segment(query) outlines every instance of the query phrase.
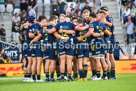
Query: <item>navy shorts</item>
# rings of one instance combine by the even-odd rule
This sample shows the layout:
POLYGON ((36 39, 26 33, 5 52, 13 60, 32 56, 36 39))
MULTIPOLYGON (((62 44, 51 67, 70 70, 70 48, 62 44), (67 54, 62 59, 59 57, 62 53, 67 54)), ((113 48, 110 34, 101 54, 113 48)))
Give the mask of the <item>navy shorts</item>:
POLYGON ((22 49, 22 53, 23 57, 31 57, 31 50, 29 44, 25 43, 24 42, 22 49))
POLYGON ((114 52, 114 48, 116 41, 114 37, 112 37, 111 36, 110 41, 111 42, 109 52, 110 54, 114 52))
POLYGON ((30 48, 31 48, 31 56, 34 57, 43 57, 43 54, 41 44, 32 44, 30 48))
POLYGON ((78 49, 77 52, 77 56, 78 58, 82 58, 86 57, 89 58, 89 49, 78 49))
POLYGON ((95 55, 102 55, 100 54, 105 55, 105 44, 104 39, 100 39, 96 41, 94 47, 93 55, 97 56, 95 55))
POLYGON ((48 50, 50 51, 45 50, 43 54, 44 59, 47 60, 45 59, 57 60, 58 59, 57 54, 57 50, 53 49, 48 50))

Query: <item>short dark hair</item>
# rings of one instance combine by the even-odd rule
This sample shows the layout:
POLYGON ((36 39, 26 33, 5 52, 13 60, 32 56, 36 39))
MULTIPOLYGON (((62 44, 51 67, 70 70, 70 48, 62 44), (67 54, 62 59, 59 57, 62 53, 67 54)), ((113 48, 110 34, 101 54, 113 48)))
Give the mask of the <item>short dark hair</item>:
POLYGON ((74 10, 72 7, 71 11, 74 10))
POLYGON ((55 19, 56 21, 57 17, 54 15, 50 16, 50 17, 49 21, 53 21, 55 19))
POLYGON ((40 22, 44 19, 48 20, 47 19, 44 15, 40 15, 42 16, 39 16, 38 21, 40 22))
POLYGON ((99 9, 101 10, 108 11, 108 7, 106 6, 104 6, 99 9))
POLYGON ((72 20, 77 19, 79 19, 77 17, 73 17, 72 20))
POLYGON ((91 14, 90 12, 90 17, 96 18, 96 13, 92 12, 91 14))
POLYGON ((100 11, 97 13, 101 13, 105 15, 107 14, 103 11, 100 11))
POLYGON ((77 22, 78 23, 80 24, 83 23, 83 19, 78 19, 77 22))

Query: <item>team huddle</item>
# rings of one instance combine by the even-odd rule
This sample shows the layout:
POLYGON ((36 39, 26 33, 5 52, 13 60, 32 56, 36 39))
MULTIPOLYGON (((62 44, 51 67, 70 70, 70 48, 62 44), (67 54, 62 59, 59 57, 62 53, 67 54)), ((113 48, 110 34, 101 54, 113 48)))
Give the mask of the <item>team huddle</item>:
POLYGON ((45 82, 51 82, 55 81, 54 76, 55 71, 57 75, 57 80, 61 80, 59 81, 63 82, 66 80, 71 81, 73 81, 73 79, 79 79, 76 81, 87 81, 87 79, 100 80, 116 79, 115 72, 115 60, 113 54, 114 47, 115 41, 115 37, 113 21, 112 17, 108 14, 108 7, 104 6, 100 8, 100 10, 96 13, 98 14, 92 13, 91 14, 89 10, 83 10, 83 15, 84 19, 80 19, 76 18, 71 19, 63 14, 62 13, 59 17, 59 21, 58 23, 58 18, 54 15, 50 16, 50 17, 49 21, 44 15, 39 16, 38 21, 37 19, 36 21, 34 17, 29 17, 28 22, 29 23, 25 23, 21 26, 20 33, 20 38, 22 45, 22 52, 24 63, 24 80, 22 81, 29 82, 43 82, 43 80, 41 80, 41 75, 40 77, 42 62, 44 67, 44 72, 46 76, 45 82), (88 78, 87 78, 88 68, 88 62, 89 60, 92 71, 92 76, 88 78), (102 67, 103 74, 101 77, 101 69, 102 67), (72 78, 72 74, 73 72, 73 76, 72 78))

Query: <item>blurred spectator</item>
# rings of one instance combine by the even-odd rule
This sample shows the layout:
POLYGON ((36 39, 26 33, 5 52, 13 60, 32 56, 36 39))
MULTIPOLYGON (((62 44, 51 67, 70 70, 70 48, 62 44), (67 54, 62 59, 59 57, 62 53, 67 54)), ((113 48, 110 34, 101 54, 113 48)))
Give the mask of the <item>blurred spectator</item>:
POLYGON ((127 0, 122 0, 121 3, 123 6, 126 6, 127 0))
POLYGON ((57 1, 55 1, 52 6, 52 11, 54 16, 55 15, 59 16, 59 8, 56 2, 57 1))
POLYGON ((71 14, 71 10, 74 9, 74 4, 71 4, 69 8, 67 10, 67 14, 70 15, 71 14))
POLYGON ((28 4, 33 6, 31 7, 34 9, 38 8, 37 7, 37 5, 36 0, 28 0, 28 4))
POLYGON ((75 7, 77 11, 78 7, 81 11, 81 8, 80 1, 77 1, 76 7, 75 7))
POLYGON ((65 3, 60 0, 58 0, 59 12, 59 14, 65 14, 66 3, 65 3))
POLYGON ((85 6, 82 10, 82 14, 83 12, 83 11, 87 9, 88 10, 91 12, 92 12, 92 8, 88 6, 90 5, 88 4, 90 3, 86 2, 85 6))
POLYGON ((130 37, 129 39, 130 35, 132 40, 133 36, 134 30, 134 25, 132 21, 131 20, 131 16, 128 16, 128 21, 125 25, 125 27, 127 31, 127 44, 129 44, 129 41, 130 37))
POLYGON ((2 49, 1 47, 0 52, 0 63, 11 63, 12 62, 11 58, 6 55, 3 47, 2 49))
POLYGON ((76 12, 75 10, 76 15, 79 11, 81 11, 80 7, 77 7, 76 12))
POLYGON ((72 18, 76 16, 74 8, 73 10, 72 8, 69 16, 73 17, 72 18))
POLYGON ((0 36, 2 36, 1 39, 3 41, 5 41, 6 32, 5 31, 4 24, 1 24, 0 32, 0 36))
POLYGON ((127 0, 126 4, 128 7, 128 8, 132 9, 132 6, 135 4, 131 1, 133 0, 127 0))
POLYGON ((120 50, 124 56, 125 54, 122 48, 120 47, 119 42, 116 42, 116 44, 114 50, 114 56, 115 60, 120 60, 120 50))
POLYGON ((20 17, 17 12, 16 14, 15 12, 15 16, 13 16, 11 22, 12 20, 12 25, 15 25, 16 23, 20 23, 20 17))
POLYGON ((13 37, 13 41, 17 43, 19 43, 19 37, 18 39, 19 35, 20 25, 20 23, 15 23, 17 24, 14 24, 12 28, 12 32, 13 36, 11 37, 13 37))
POLYGON ((26 12, 23 12, 21 16, 21 25, 25 23, 27 21, 27 17, 26 12))
POLYGON ((130 16, 130 8, 128 8, 128 5, 124 11, 124 19, 127 20, 128 16, 129 14, 130 16))
POLYGON ((89 3, 89 7, 94 8, 95 10, 96 6, 97 5, 92 4, 94 3, 89 1, 91 0, 86 0, 87 3, 89 3))
POLYGON ((34 9, 33 10, 32 5, 29 5, 28 8, 29 12, 28 10, 28 16, 32 16, 36 17, 36 13, 34 9))
POLYGON ((136 12, 136 8, 135 5, 133 5, 131 11, 131 16, 134 17, 136 12))
POLYGON ((133 5, 131 11, 132 20, 135 26, 136 26, 136 19, 135 15, 136 13, 136 9, 135 5, 133 5))
POLYGON ((77 16, 78 19, 82 18, 82 14, 81 11, 78 11, 77 16))
POLYGON ((28 7, 28 3, 24 0, 21 0, 20 7, 21 11, 27 11, 28 7))

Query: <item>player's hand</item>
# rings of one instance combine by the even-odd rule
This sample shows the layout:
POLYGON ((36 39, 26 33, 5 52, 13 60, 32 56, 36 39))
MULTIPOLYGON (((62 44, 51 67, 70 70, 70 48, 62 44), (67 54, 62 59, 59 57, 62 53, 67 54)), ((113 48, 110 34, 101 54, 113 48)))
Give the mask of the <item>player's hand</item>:
POLYGON ((80 41, 82 40, 82 37, 77 37, 77 40, 80 41))
POLYGON ((85 25, 86 28, 90 28, 89 27, 88 23, 87 25, 85 25))
POLYGON ((31 41, 30 44, 31 46, 33 43, 33 41, 31 41))
POLYGON ((101 36, 105 35, 104 34, 104 32, 100 33, 101 36))
POLYGON ((116 36, 115 32, 113 32, 113 36, 116 36))
POLYGON ((65 37, 65 39, 63 40, 68 41, 69 39, 69 37, 65 37))
POLYGON ((103 24, 107 24, 107 21, 105 20, 102 21, 103 24))

